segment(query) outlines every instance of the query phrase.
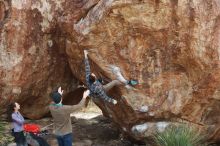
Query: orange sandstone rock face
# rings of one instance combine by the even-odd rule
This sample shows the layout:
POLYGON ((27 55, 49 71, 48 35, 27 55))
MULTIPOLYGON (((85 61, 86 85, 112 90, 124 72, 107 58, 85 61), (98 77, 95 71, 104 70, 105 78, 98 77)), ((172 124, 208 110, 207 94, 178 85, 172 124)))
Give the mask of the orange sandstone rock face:
POLYGON ((60 29, 55 27, 55 10, 59 9, 58 4, 53 4, 52 2, 36 1, 14 0, 8 1, 4 0, 0 2, 0 57, 0 107, 6 108, 10 101, 16 101, 20 103, 24 116, 30 118, 34 119, 42 117, 46 113, 48 113, 47 105, 50 103, 49 93, 54 89, 60 85, 68 92, 76 87, 77 83, 70 70, 65 51, 65 46, 62 45, 65 39, 60 36, 60 29))
MULTIPOLYGON (((1 12, 5 11, 0 16, 1 23, 0 27, 1 37, 0 44, 1 54, 0 75, 1 95, 5 102, 17 98, 25 104, 25 100, 33 101, 31 108, 34 109, 45 106, 49 101, 44 101, 45 97, 59 83, 69 90, 74 88, 72 73, 76 79, 85 83, 83 57, 83 48, 95 49, 89 55, 93 72, 107 81, 115 79, 114 75, 108 71, 106 66, 112 64, 118 66, 126 79, 136 79, 141 83, 134 88, 138 90, 128 90, 121 86, 112 90, 108 93, 119 102, 116 106, 96 100, 97 105, 102 109, 103 113, 114 121, 120 127, 122 131, 137 139, 148 136, 152 129, 162 130, 170 124, 182 121, 191 123, 206 131, 213 140, 220 139, 220 118, 219 114, 220 110, 220 71, 219 67, 220 33, 220 0, 214 0, 205 1, 201 0, 188 1, 184 0, 126 0, 101 0, 77 1, 62 0, 45 2, 41 0, 28 2, 22 0, 16 1, 12 0, 9 4, 0 3, 1 12)), ((27 116, 39 117, 46 113, 46 107, 43 112, 27 114, 27 116)), ((26 105, 24 111, 30 110, 26 105)))
POLYGON ((183 121, 192 123, 203 129, 206 129, 209 134, 210 138, 218 139, 220 130, 219 101, 220 78, 219 74, 220 24, 220 1, 216 0, 206 1, 167 0, 149 1, 101 1, 92 9, 79 21, 73 26, 79 36, 74 35, 75 39, 77 38, 77 43, 70 43, 67 48, 67 53, 72 55, 70 63, 73 72, 77 78, 83 78, 81 73, 76 73, 81 69, 81 65, 73 62, 71 60, 82 60, 83 55, 74 55, 84 48, 88 48, 95 49, 96 52, 90 54, 91 61, 93 61, 93 71, 98 75, 114 79, 113 75, 107 71, 106 65, 113 64, 121 68, 124 76, 128 79, 138 79, 140 83, 136 88, 138 90, 128 91, 123 87, 116 88, 109 93, 120 102, 115 106, 101 102, 97 103, 103 111, 119 125, 123 131, 137 138, 143 138, 150 131, 151 127, 155 127, 150 122, 161 125, 166 127, 170 123, 183 121), (126 98, 120 98, 123 94, 126 98))

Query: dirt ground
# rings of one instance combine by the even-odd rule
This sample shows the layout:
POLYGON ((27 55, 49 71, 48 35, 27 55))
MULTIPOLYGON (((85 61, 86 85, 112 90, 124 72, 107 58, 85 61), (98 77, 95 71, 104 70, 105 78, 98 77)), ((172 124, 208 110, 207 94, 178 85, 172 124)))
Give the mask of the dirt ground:
MULTIPOLYGON (((132 142, 123 139, 122 136, 119 131, 113 124, 110 120, 102 116, 102 112, 101 111, 94 103, 90 102, 87 108, 84 108, 83 110, 76 112, 71 115, 72 117, 73 137, 74 141, 73 145, 76 146, 139 146, 136 144, 132 144, 132 142)), ((47 138, 48 141, 51 146, 57 146, 57 143, 53 136, 49 136, 51 137, 47 138)), ((45 123, 48 120, 52 120, 50 119, 45 119, 45 123)))
MULTIPOLYGON (((118 132, 117 128, 113 127, 112 123, 107 119, 102 116, 97 116, 97 117, 90 119, 78 119, 72 118, 73 131, 74 143, 75 146, 132 146, 131 142, 125 140, 121 140, 120 137, 119 130, 118 132)), ((57 146, 56 140, 55 140, 53 136, 51 136, 47 138, 48 142, 53 146, 57 146)))
MULTIPOLYGON (((74 141, 73 145, 76 146, 140 146, 136 144, 132 144, 132 142, 123 139, 120 133, 116 127, 106 118, 101 115, 97 115, 98 116, 94 117, 96 115, 94 113, 77 113, 76 112, 77 118, 73 116, 72 118, 73 136, 74 141), (89 117, 93 117, 93 118, 85 119, 85 117, 89 117), (82 118, 78 117, 82 116, 82 118)), ((55 138, 54 135, 48 135, 44 137, 51 146, 58 146, 55 138)), ((52 123, 52 119, 48 118, 34 122, 44 126, 51 123, 52 123)), ((49 129, 50 133, 52 133, 52 125, 49 129)))
MULTIPOLYGON (((102 112, 97 107, 93 105, 89 105, 89 107, 80 111, 76 112, 71 115, 72 117, 73 137, 74 141, 73 142, 73 146, 149 146, 151 145, 141 144, 137 144, 133 143, 127 139, 123 138, 118 129, 113 124, 110 120, 102 116, 102 112)), ((55 136, 51 133, 53 133, 53 125, 46 129, 48 129, 50 134, 46 136, 44 136, 45 140, 51 145, 49 146, 58 146, 55 136)), ((50 118, 44 118, 40 120, 36 120, 32 121, 30 120, 26 120, 27 123, 34 123, 38 124, 42 127, 53 123, 53 122, 52 118, 48 117, 50 118)), ((15 144, 11 144, 7 146, 16 146, 15 144)), ((212 144, 214 145, 209 145, 212 146, 218 146, 218 144, 212 144)))

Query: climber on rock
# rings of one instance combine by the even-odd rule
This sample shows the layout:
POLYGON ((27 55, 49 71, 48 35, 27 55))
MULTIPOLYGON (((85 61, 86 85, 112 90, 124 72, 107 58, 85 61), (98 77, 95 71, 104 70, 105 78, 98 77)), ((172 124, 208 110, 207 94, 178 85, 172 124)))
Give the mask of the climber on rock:
POLYGON ((110 102, 114 104, 117 104, 117 101, 114 99, 108 96, 106 93, 107 92, 112 88, 115 86, 123 84, 123 83, 127 85, 127 80, 126 82, 118 80, 114 80, 109 83, 105 85, 102 85, 100 81, 99 81, 94 73, 91 73, 88 57, 88 51, 86 50, 84 50, 85 60, 85 66, 86 78, 86 82, 88 87, 90 91, 90 95, 95 98, 101 98, 105 100, 106 101, 110 102))

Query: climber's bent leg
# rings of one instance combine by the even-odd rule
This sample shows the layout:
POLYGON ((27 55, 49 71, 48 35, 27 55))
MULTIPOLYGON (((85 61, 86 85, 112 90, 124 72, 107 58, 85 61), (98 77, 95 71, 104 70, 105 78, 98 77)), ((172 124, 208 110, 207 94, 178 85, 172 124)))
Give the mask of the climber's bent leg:
POLYGON ((116 76, 117 80, 118 80, 125 84, 125 86, 128 82, 123 76, 121 73, 121 71, 119 67, 113 65, 109 65, 108 67, 111 72, 112 70, 112 73, 116 76))
POLYGON ((121 85, 122 83, 118 80, 114 80, 109 83, 103 86, 103 87, 105 91, 106 92, 107 92, 115 86, 121 85))
POLYGON ((116 76, 117 80, 118 80, 125 84, 127 86, 125 87, 131 88, 128 86, 134 86, 140 83, 137 82, 139 81, 134 79, 128 80, 126 80, 122 74, 120 68, 116 66, 112 65, 109 65, 108 68, 111 72, 112 70, 112 73, 116 76))

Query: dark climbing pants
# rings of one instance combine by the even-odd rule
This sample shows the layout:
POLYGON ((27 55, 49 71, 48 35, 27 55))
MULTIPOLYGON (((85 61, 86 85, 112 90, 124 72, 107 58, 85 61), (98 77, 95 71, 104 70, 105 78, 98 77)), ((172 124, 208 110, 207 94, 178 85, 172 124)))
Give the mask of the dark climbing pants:
POLYGON ((122 83, 118 80, 114 80, 109 83, 105 85, 103 85, 103 87, 105 91, 106 92, 107 92, 115 86, 121 85, 122 83))
POLYGON ((27 146, 26 139, 24 135, 23 131, 19 132, 15 132, 13 133, 15 138, 16 145, 19 146, 27 146))

